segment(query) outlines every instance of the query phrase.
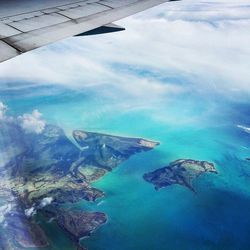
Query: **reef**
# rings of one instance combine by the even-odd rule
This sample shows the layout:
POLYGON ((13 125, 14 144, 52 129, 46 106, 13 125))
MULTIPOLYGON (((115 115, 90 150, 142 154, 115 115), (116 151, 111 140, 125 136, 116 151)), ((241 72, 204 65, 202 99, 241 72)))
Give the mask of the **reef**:
POLYGON ((27 133, 15 122, 8 121, 0 123, 0 155, 1 159, 0 164, 0 229, 7 233, 1 234, 0 249, 21 249, 49 247, 50 243, 42 226, 38 224, 36 218, 40 216, 47 218, 53 218, 61 229, 65 231, 76 244, 76 249, 85 249, 79 243, 79 238, 89 237, 93 232, 107 221, 107 215, 99 212, 77 211, 73 209, 64 209, 64 204, 72 204, 84 200, 93 202, 105 195, 103 191, 92 187, 92 183, 103 177, 107 173, 111 171, 134 154, 147 151, 156 147, 159 143, 137 138, 129 138, 89 132, 79 130, 73 131, 72 137, 68 137, 60 127, 48 124, 41 133, 27 133))
POLYGON ((177 184, 181 185, 186 187, 192 191, 195 192, 193 183, 196 178, 203 174, 207 172, 214 173, 218 173, 213 163, 205 161, 200 161, 189 159, 181 159, 175 161, 171 163, 167 166, 145 174, 143 176, 144 180, 153 184, 156 190, 172 185, 177 184))

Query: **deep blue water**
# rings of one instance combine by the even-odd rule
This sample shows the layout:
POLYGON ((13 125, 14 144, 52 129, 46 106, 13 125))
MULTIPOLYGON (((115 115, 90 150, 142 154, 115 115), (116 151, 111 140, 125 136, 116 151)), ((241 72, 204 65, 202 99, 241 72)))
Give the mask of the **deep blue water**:
MULTIPOLYGON (((196 249, 250 249, 250 162, 244 158, 250 157, 250 134, 236 125, 250 127, 250 102, 244 101, 234 101, 225 97, 213 94, 189 93, 178 94, 158 100, 147 106, 144 101, 121 98, 116 99, 106 96, 102 96, 100 89, 90 89, 74 90, 48 84, 41 86, 37 86, 30 83, 22 83, 22 89, 16 89, 21 83, 13 83, 6 86, 5 90, 1 89, 0 100, 8 105, 9 115, 16 116, 37 109, 43 114, 43 118, 49 123, 60 125, 69 135, 73 129, 79 129, 128 136, 142 137, 158 141, 162 144, 152 151, 139 154, 131 158, 93 185, 105 191, 107 197, 92 204, 84 201, 77 204, 78 208, 105 212, 109 217, 108 223, 95 232, 92 237, 83 240, 83 244, 94 250, 115 249, 119 250, 138 249, 163 250, 196 249), (195 183, 196 194, 181 186, 173 186, 157 191, 141 178, 144 173, 166 165, 170 162, 181 158, 189 158, 214 162, 219 173, 218 175, 208 174, 201 176, 195 183)), ((54 244, 52 249, 69 249, 71 245, 64 234, 57 230, 54 224, 46 223, 48 234, 54 244)))

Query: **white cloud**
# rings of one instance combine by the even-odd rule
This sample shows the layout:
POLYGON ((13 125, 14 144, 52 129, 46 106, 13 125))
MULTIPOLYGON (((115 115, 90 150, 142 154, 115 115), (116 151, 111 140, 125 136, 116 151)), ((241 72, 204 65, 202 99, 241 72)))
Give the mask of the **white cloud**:
POLYGON ((27 217, 31 217, 36 214, 38 209, 41 209, 47 206, 52 203, 53 199, 52 197, 46 197, 42 199, 39 205, 40 206, 33 206, 24 210, 24 212, 27 217))
POLYGON ((37 211, 36 211, 35 207, 30 207, 32 208, 25 209, 24 212, 26 216, 27 217, 31 217, 36 214, 37 211))
POLYGON ((247 133, 250 133, 250 128, 248 127, 243 126, 241 125, 237 125, 237 127, 243 130, 247 133))
POLYGON ((42 199, 39 206, 40 209, 45 207, 51 204, 53 200, 53 197, 46 197, 42 199))
POLYGON ((3 223, 5 219, 5 215, 9 212, 10 212, 12 208, 11 204, 5 204, 1 206, 0 207, 0 224, 1 224, 3 223))
POLYGON ((44 129, 46 125, 46 123, 45 121, 41 119, 42 115, 38 110, 34 110, 31 114, 26 114, 26 113, 20 116, 18 116, 18 121, 20 122, 20 126, 28 133, 34 133, 41 134, 44 129))
POLYGON ((1 102, 0 103, 0 120, 4 119, 5 118, 5 114, 7 110, 7 106, 5 105, 1 102))
POLYGON ((151 18, 155 19, 156 17, 160 18, 164 18, 170 20, 177 20, 196 21, 215 22, 219 21, 236 20, 240 20, 249 19, 249 0, 216 0, 202 1, 186 0, 176 3, 170 3, 163 5, 158 8, 155 8, 150 11, 138 15, 138 17, 146 19, 151 18), (163 10, 159 11, 160 7, 163 10))
POLYGON ((250 31, 250 0, 230 1, 222 0, 205 2, 189 0, 186 1, 167 3, 138 15, 119 21, 119 24, 127 28, 126 32, 89 37, 71 38, 51 46, 42 48, 1 64, 0 69, 0 79, 8 79, 12 78, 33 81, 40 83, 50 83, 66 85, 67 87, 86 88, 96 89, 106 95, 130 96, 136 99, 154 100, 167 95, 178 94, 184 91, 207 91, 218 92, 232 95, 243 94, 250 95, 250 31), (175 78, 182 79, 183 83, 179 86, 172 79, 175 78), (144 74, 145 70, 149 74, 144 74))

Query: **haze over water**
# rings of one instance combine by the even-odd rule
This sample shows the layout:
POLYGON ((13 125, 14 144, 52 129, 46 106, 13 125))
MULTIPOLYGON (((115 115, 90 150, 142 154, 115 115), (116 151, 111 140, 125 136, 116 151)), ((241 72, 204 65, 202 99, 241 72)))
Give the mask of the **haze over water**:
MULTIPOLYGON (((132 250, 145 249, 164 250, 195 249, 208 250, 234 249, 248 250, 250 243, 250 161, 246 160, 250 155, 250 76, 249 72, 250 58, 249 42, 250 12, 246 1, 222 1, 207 3, 172 3, 164 5, 134 17, 123 20, 120 24, 127 27, 127 32, 82 39, 75 38, 23 56, 5 64, 0 70, 1 76, 0 101, 8 106, 8 115, 16 116, 31 112, 36 109, 43 114, 42 119, 48 124, 56 124, 63 128, 70 138, 72 130, 76 129, 125 136, 145 138, 160 142, 160 146, 151 151, 135 155, 93 185, 106 192, 106 197, 94 203, 84 201, 77 204, 75 208, 105 212, 108 217, 108 222, 87 239, 83 239, 83 244, 94 250, 132 250), (142 179, 144 173, 166 166, 171 162, 182 158, 186 159, 203 160, 215 163, 218 174, 204 174, 195 181, 196 194, 182 186, 175 185, 156 191, 153 186, 142 179)), ((72 246, 65 234, 52 223, 43 223, 53 244, 51 249, 69 250, 72 246)))
MULTIPOLYGON (((70 137, 71 130, 76 129, 152 139, 161 143, 159 147, 149 152, 138 154, 122 164, 114 171, 95 183, 96 187, 106 192, 106 197, 93 204, 84 201, 75 207, 85 209, 105 212, 109 217, 108 223, 103 226, 90 238, 82 241, 91 249, 236 249, 246 249, 249 244, 249 236, 250 222, 249 218, 250 200, 249 186, 250 164, 245 158, 249 157, 249 133, 236 126, 248 122, 247 103, 243 105, 227 102, 226 106, 222 100, 212 97, 200 106, 200 95, 185 96, 181 95, 172 96, 168 101, 153 105, 153 113, 143 108, 121 108, 118 113, 116 105, 109 104, 109 100, 99 98, 99 93, 90 93, 86 96, 86 91, 74 91, 58 87, 47 86, 45 92, 54 94, 45 95, 40 87, 18 91, 10 91, 0 97, 8 106, 9 110, 17 115, 37 109, 43 114, 43 118, 46 122, 59 125, 65 129, 70 137), (219 175, 209 174, 204 175, 195 182, 196 195, 182 186, 171 186, 156 192, 151 184, 145 182, 142 177, 144 173, 165 166, 170 162, 182 158, 205 160, 215 163, 219 175), (29 94, 35 91, 43 94, 34 96, 29 94), (240 109, 241 114, 240 119, 237 117, 240 109), (206 112, 213 106, 213 111, 206 112)), ((48 232, 52 231, 51 239, 55 244, 53 249, 68 249, 70 244, 61 240, 61 234, 50 229, 54 225, 47 222, 48 232)))

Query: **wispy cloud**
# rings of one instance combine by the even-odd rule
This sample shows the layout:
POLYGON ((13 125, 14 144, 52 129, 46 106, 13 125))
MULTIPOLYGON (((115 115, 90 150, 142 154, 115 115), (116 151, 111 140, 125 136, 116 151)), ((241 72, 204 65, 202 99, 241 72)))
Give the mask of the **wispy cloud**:
POLYGON ((7 111, 7 106, 5 105, 1 102, 0 103, 0 120, 4 119, 6 111, 7 111))
POLYGON ((17 79, 35 81, 39 83, 50 83, 66 85, 67 87, 86 88, 96 89, 106 95, 118 94, 130 96, 136 98, 155 99, 188 91, 211 91, 228 95, 246 94, 250 96, 250 73, 249 69, 250 63, 250 0, 230 1, 221 0, 205 2, 188 1, 167 3, 138 15, 119 21, 128 30, 120 33, 82 38, 71 38, 56 44, 27 54, 0 65, 0 80, 17 79), (184 83, 174 82, 173 78, 182 79, 184 83), (125 70, 117 70, 117 65, 123 65, 125 70), (143 74, 146 70, 149 74, 143 74), (134 71, 129 69, 139 69, 134 71))
POLYGON ((248 133, 250 133, 250 127, 243 126, 241 125, 237 125, 237 127, 248 133))

